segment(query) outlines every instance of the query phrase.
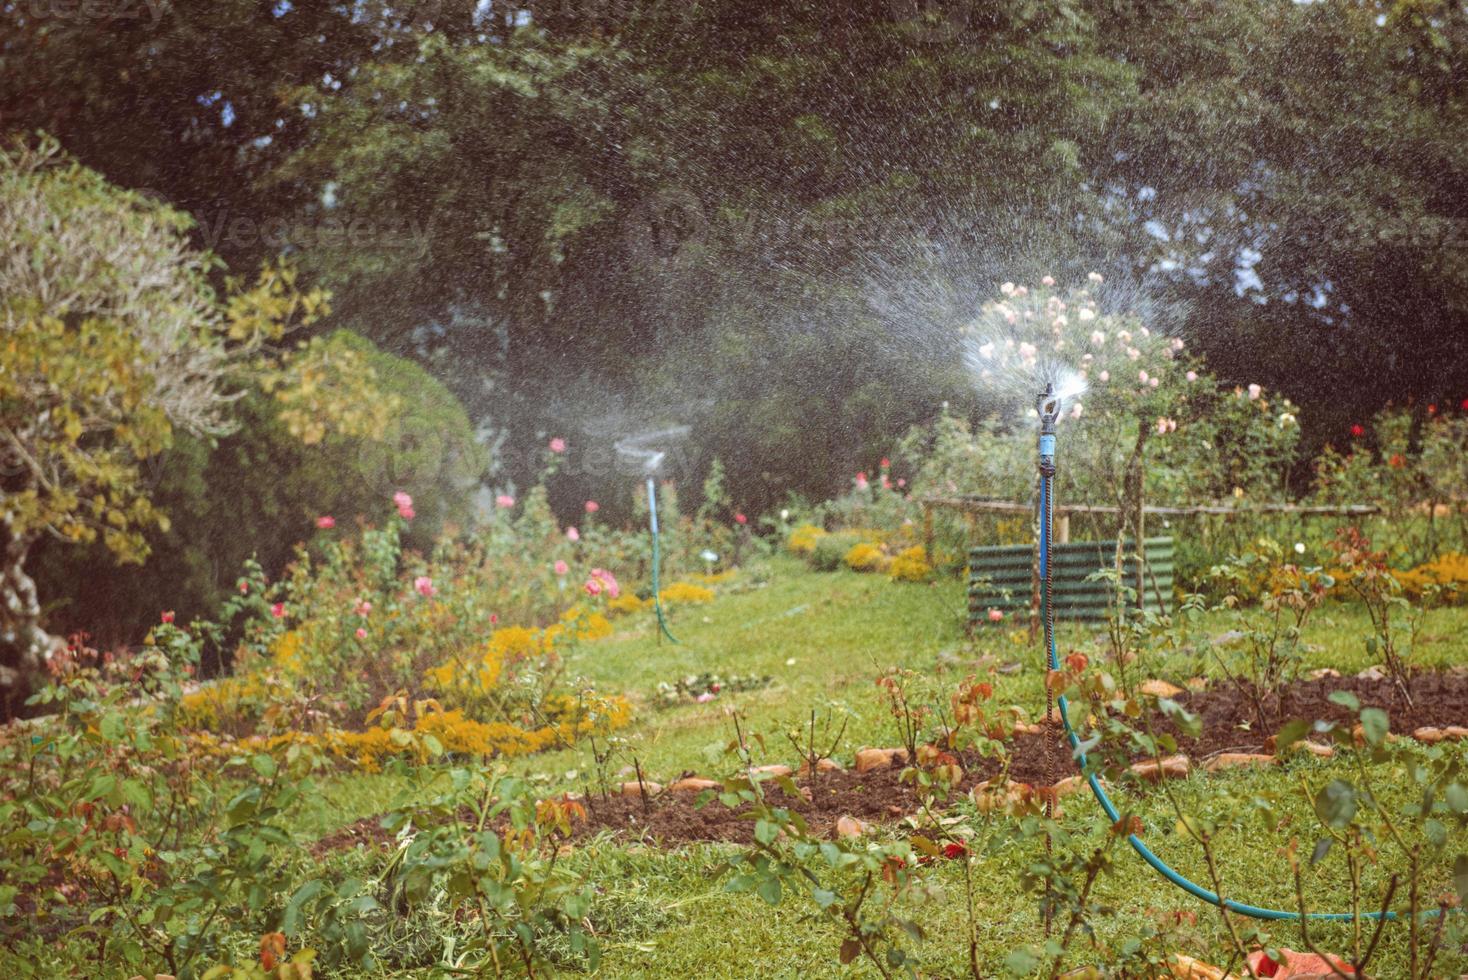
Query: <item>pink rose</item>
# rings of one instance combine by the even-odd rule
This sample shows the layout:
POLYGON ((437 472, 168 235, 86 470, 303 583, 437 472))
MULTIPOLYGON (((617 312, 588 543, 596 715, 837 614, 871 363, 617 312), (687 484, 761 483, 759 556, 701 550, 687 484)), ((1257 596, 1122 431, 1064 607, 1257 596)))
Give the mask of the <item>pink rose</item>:
POLYGON ((249 589, 249 581, 241 580, 238 585, 238 589, 241 594, 247 594, 249 589))
POLYGON ((336 523, 334 519, 331 515, 324 515, 317 518, 315 522, 317 528, 322 529, 329 529, 334 528, 336 523))
POLYGON ((566 448, 566 443, 560 436, 550 439, 549 446, 550 451, 557 454, 563 453, 566 448))
POLYGON ((499 618, 497 614, 492 613, 489 617, 489 621, 490 625, 497 625, 499 621, 499 618))
POLYGON ((355 613, 360 616, 365 617, 370 614, 373 607, 370 601, 363 599, 359 599, 354 608, 355 613))
POLYGON ((620 587, 615 577, 609 571, 599 568, 593 568, 590 574, 592 578, 600 583, 605 589, 609 597, 615 599, 620 595, 620 587))
POLYGON ((990 622, 998 623, 1004 619, 1004 613, 1000 610, 991 608, 988 612, 988 618, 990 622))
POLYGON ((175 620, 175 612, 171 610, 162 612, 161 617, 161 622, 167 624, 172 624, 175 620))
POLYGON ((562 560, 557 560, 554 565, 554 570, 557 576, 561 576, 564 577, 569 572, 569 567, 566 561, 562 560))
POLYGON ((501 494, 496 497, 496 505, 501 508, 511 508, 515 505, 515 501, 513 497, 507 494, 501 494))
POLYGON ((737 524, 743 525, 747 524, 748 519, 746 515, 741 512, 737 512, 734 516, 734 519, 737 524))
POLYGON ((413 508, 413 501, 410 495, 405 492, 399 491, 393 495, 393 500, 400 517, 406 520, 411 519, 415 516, 413 508))
POLYGON ((859 472, 855 478, 855 485, 857 490, 864 491, 868 488, 869 484, 865 472, 859 472))
POLYGON ((1186 373, 1185 377, 1188 382, 1194 382, 1198 380, 1198 375, 1196 371, 1191 370, 1186 373))
POLYGON ((595 597, 601 593, 603 586, 599 579, 591 576, 584 584, 584 588, 588 595, 595 597))
POLYGON ((695 699, 699 703, 706 703, 713 700, 716 695, 706 690, 695 699))
POLYGON ((1262 393, 1262 387, 1258 384, 1250 384, 1248 387, 1248 396, 1250 400, 1255 400, 1259 399, 1262 393))
POLYGON ((285 604, 282 602, 278 602, 272 605, 271 610, 273 617, 278 619, 283 618, 286 614, 285 604))
POLYGON ((580 539, 580 534, 576 527, 572 526, 566 529, 565 533, 567 538, 572 542, 578 542, 580 539))
POLYGON ((436 594, 437 591, 433 584, 431 577, 427 576, 419 576, 414 579, 413 587, 419 594, 425 597, 430 597, 436 594))
POLYGON ((599 511, 599 504, 594 500, 588 500, 585 504, 585 511, 589 514, 594 514, 599 511))
POLYGON ((355 636, 360 640, 366 639, 367 635, 367 632, 365 628, 360 627, 355 630, 355 636))

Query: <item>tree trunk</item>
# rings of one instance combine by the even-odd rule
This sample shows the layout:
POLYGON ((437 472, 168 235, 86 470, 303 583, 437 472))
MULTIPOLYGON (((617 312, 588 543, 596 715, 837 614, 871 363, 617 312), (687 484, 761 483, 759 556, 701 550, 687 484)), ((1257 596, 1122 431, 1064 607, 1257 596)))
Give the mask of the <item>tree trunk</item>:
POLYGON ((47 633, 41 626, 41 611, 34 583, 23 568, 35 536, 18 537, 12 534, 8 521, 0 519, 0 718, 7 721, 23 713, 25 701, 41 683, 48 654, 64 646, 63 641, 47 633))

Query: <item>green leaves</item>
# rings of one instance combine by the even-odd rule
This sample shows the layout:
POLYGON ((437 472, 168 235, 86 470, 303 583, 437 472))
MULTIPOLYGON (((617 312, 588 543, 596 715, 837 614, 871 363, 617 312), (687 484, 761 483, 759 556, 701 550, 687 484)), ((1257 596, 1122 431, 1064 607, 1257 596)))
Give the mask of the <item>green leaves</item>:
POLYGON ((1389 731, 1389 721, 1387 713, 1379 708, 1363 708, 1360 713, 1360 719, 1365 739, 1371 746, 1380 746, 1384 742, 1389 731))
POLYGON ((1357 790, 1351 783, 1337 779, 1330 782, 1317 793, 1314 803, 1315 810, 1319 818, 1328 826, 1334 829, 1342 829, 1351 823, 1358 809, 1357 790))

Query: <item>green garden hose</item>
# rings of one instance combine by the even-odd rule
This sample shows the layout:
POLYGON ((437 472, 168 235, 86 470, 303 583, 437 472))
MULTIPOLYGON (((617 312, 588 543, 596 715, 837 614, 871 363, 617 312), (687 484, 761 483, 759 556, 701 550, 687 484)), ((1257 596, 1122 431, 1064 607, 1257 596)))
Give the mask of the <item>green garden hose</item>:
MULTIPOLYGON (((1061 407, 1052 385, 1047 385, 1038 402, 1041 427, 1039 442, 1040 495, 1039 506, 1039 572, 1041 580, 1041 608, 1048 667, 1052 672, 1059 669, 1054 633, 1054 611, 1051 596, 1050 549, 1053 513, 1053 483, 1056 472, 1056 427, 1061 407)), ((1269 920, 1351 921, 1355 919, 1374 920, 1384 918, 1395 921, 1399 916, 1393 911, 1353 913, 1349 912, 1325 912, 1305 913, 1267 908, 1227 899, 1181 875, 1153 852, 1136 833, 1127 837, 1132 848, 1153 868, 1171 883, 1207 903, 1250 917, 1269 920)), ((1083 774, 1088 763, 1069 717, 1067 700, 1063 695, 1058 698, 1058 706, 1067 740, 1083 774)), ((1087 784, 1112 823, 1120 821, 1121 815, 1110 799, 1096 774, 1086 774, 1087 784)), ((1437 909, 1424 911, 1425 916, 1437 915, 1437 909)))

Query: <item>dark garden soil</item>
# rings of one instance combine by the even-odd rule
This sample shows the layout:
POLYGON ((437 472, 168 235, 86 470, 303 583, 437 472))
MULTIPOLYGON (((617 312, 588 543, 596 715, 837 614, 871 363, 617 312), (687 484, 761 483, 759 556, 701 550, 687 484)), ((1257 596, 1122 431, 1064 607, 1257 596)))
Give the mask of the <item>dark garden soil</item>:
MULTIPOLYGON (((1388 712, 1393 732, 1409 736, 1415 728, 1468 725, 1468 673, 1448 672, 1419 675, 1411 686, 1413 704, 1409 707, 1390 681, 1347 676, 1295 682, 1269 705, 1271 722, 1261 731, 1251 694, 1219 681, 1205 691, 1180 693, 1175 699, 1204 720, 1200 738, 1177 736, 1178 750, 1199 764, 1222 752, 1262 752, 1269 737, 1288 719, 1331 720, 1349 728, 1356 721, 1356 712, 1327 700, 1333 691, 1348 690, 1356 694, 1362 706, 1379 707, 1388 712)), ((664 792, 649 799, 611 795, 604 799, 595 791, 585 802, 589 818, 576 822, 573 842, 608 830, 621 837, 669 846, 698 841, 751 842, 754 823, 740 810, 730 810, 713 798, 700 805, 701 794, 664 792)), ((838 820, 847 816, 867 824, 893 821, 919 809, 918 795, 897 767, 866 772, 844 771, 819 772, 815 781, 799 776, 800 797, 790 799, 771 781, 764 784, 771 801, 801 814, 814 834, 834 837, 838 820)), ((1009 779, 1045 787, 1076 772, 1057 730, 1047 759, 1047 733, 1019 734, 1010 745, 1009 779)), ((312 849, 317 855, 361 844, 370 847, 391 843, 391 836, 371 816, 321 838, 312 849)), ((961 756, 965 775, 959 788, 964 792, 1002 772, 1000 762, 968 751, 961 756)), ((1171 722, 1158 716, 1153 719, 1157 731, 1177 734, 1171 722)))
MULTIPOLYGON (((1389 679, 1372 680, 1354 676, 1335 677, 1299 681, 1287 686, 1276 700, 1266 699, 1267 720, 1263 731, 1255 718, 1254 691, 1241 690, 1225 681, 1215 681, 1206 691, 1181 694, 1175 699, 1202 718, 1203 727, 1200 739, 1178 738, 1179 750, 1197 761, 1222 751, 1261 752, 1268 738, 1291 719, 1328 720, 1350 729, 1357 721, 1357 712, 1329 700, 1330 693, 1348 690, 1356 695, 1362 707, 1378 707, 1388 712, 1391 732, 1407 736, 1420 727, 1468 726, 1468 672, 1425 672, 1414 677, 1408 688, 1413 700, 1410 707, 1389 679)), ((1162 730, 1176 732, 1168 724, 1162 730)))

